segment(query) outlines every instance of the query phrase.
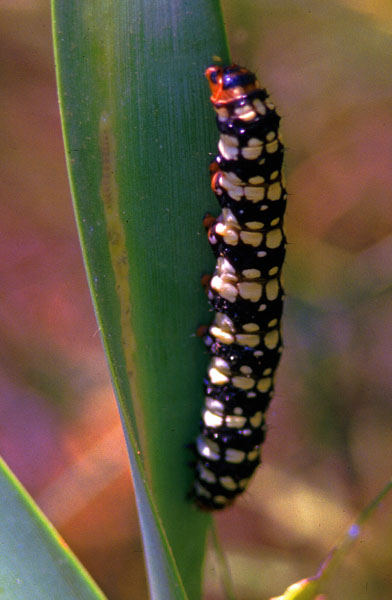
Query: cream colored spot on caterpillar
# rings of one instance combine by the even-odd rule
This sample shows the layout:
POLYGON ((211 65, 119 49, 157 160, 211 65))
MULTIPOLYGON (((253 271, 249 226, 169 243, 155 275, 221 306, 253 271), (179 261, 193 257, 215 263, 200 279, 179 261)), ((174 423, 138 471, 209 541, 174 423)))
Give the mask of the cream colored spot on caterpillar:
POLYGON ((263 222, 253 221, 251 222, 246 222, 245 225, 248 228, 254 230, 262 229, 264 226, 263 222))
POLYGON ((263 418, 263 414, 260 410, 260 412, 255 413, 255 415, 249 419, 250 422, 253 428, 256 428, 260 426, 262 422, 263 418))
POLYGON ((240 407, 235 407, 233 411, 234 414, 237 415, 242 415, 243 413, 243 409, 240 407))
POLYGON ((248 142, 248 145, 242 148, 241 152, 243 157, 247 160, 255 160, 261 155, 263 148, 263 143, 259 140, 255 138, 251 138, 248 142), (254 140, 254 141, 258 143, 250 143, 254 140))
POLYGON ((217 291, 220 296, 230 302, 235 302, 238 293, 236 287, 228 283, 225 283, 219 276, 215 276, 211 279, 210 286, 211 288, 217 291))
POLYGON ((207 409, 214 412, 219 414, 223 414, 224 410, 224 405, 218 400, 214 398, 206 396, 208 397, 205 398, 205 402, 207 409))
POLYGON ((196 480, 194 483, 195 493, 196 493, 198 497, 205 497, 208 499, 212 498, 212 494, 201 485, 199 481, 196 480))
POLYGON ((253 398, 256 397, 257 394, 254 392, 249 392, 245 395, 249 398, 253 398))
POLYGON ((226 314, 219 312, 215 314, 215 318, 214 322, 221 327, 227 330, 235 331, 234 330, 234 323, 226 314))
POLYGON ((243 325, 243 330, 247 332, 252 332, 259 331, 259 325, 258 325, 255 323, 248 323, 243 325))
POLYGON ((240 367, 240 372, 245 375, 250 375, 252 372, 252 370, 250 366, 244 365, 240 367))
POLYGON ((248 452, 247 456, 248 460, 252 462, 257 459, 259 458, 259 450, 258 448, 253 450, 249 452, 248 452))
POLYGON ((239 227, 238 221, 237 220, 235 216, 231 210, 227 208, 223 208, 222 211, 222 219, 225 224, 235 224, 239 227))
POLYGON ((226 426, 233 429, 239 429, 243 428, 246 423, 246 417, 229 415, 230 416, 226 416, 225 423, 226 426))
POLYGON ((221 273, 218 266, 217 265, 217 270, 214 275, 215 275, 221 278, 221 279, 224 283, 235 284, 238 280, 237 276, 235 273, 223 271, 221 273))
POLYGON ((235 246, 238 242, 238 234, 237 230, 234 226, 230 225, 226 225, 223 223, 217 223, 215 229, 216 233, 221 236, 222 236, 226 244, 235 246))
POLYGON ((268 205, 265 204, 261 205, 260 210, 260 211, 264 211, 268 209, 268 205))
POLYGON ((223 476, 219 478, 219 482, 222 486, 223 487, 228 490, 233 491, 237 489, 237 485, 233 478, 229 476, 223 476))
POLYGON ((225 258, 219 257, 217 261, 217 267, 220 273, 229 275, 227 274, 235 275, 235 272, 236 273, 234 268, 229 261, 225 258))
POLYGON ((222 214, 222 221, 218 221, 215 226, 215 232, 219 235, 223 237, 225 242, 229 245, 236 245, 238 242, 238 231, 241 229, 235 217, 232 212, 228 209, 223 209, 222 214))
POLYGON ((249 148, 256 148, 259 146, 263 146, 263 142, 258 138, 249 138, 248 143, 249 148))
POLYGON ((253 147, 255 148, 263 145, 263 143, 260 139, 256 138, 250 138, 247 143, 249 147, 253 147))
POLYGON ((223 496, 219 495, 215 496, 212 499, 215 504, 218 504, 223 506, 229 503, 229 499, 223 496))
POLYGON ((256 117, 256 113, 253 109, 249 104, 245 104, 244 106, 238 107, 237 107, 234 112, 241 120, 245 121, 249 121, 255 118, 256 117))
POLYGON ((268 333, 267 333, 265 337, 264 338, 264 342, 265 346, 269 349, 275 349, 279 342, 279 332, 278 330, 274 330, 268 333))
POLYGON ((218 149, 221 155, 227 160, 237 160, 239 151, 238 145, 239 145, 238 138, 224 134, 221 134, 220 139, 218 145, 218 149))
POLYGON ((265 195, 265 191, 264 187, 252 187, 248 186, 244 188, 244 192, 246 199, 254 203, 261 201, 264 197, 265 195))
POLYGON ((217 220, 219 224, 223 224, 225 230, 222 229, 222 235, 226 235, 226 236, 235 234, 237 237, 237 233, 241 228, 235 216, 230 209, 226 208, 222 209, 221 221, 217 220))
POLYGON ((258 309, 258 312, 260 312, 264 311, 267 307, 267 305, 265 304, 261 304, 258 309))
POLYGON ((252 185, 256 185, 257 186, 265 182, 265 179, 261 176, 255 176, 250 178, 249 178, 248 182, 252 185))
POLYGON ((275 139, 276 135, 274 131, 271 131, 267 133, 266 136, 267 141, 269 141, 269 142, 275 139))
POLYGON ((272 276, 276 274, 277 273, 278 273, 279 268, 277 267, 272 267, 268 272, 268 274, 272 276))
POLYGON ((271 111, 275 109, 275 105, 271 102, 267 100, 265 103, 266 105, 271 111))
POLYGON ((267 377, 259 380, 256 387, 259 392, 263 393, 267 392, 270 388, 271 387, 272 379, 267 377))
POLYGON ((270 180, 276 179, 279 175, 279 171, 275 171, 273 172, 272 172, 270 176, 270 180))
MULTIPOLYGON (((219 278, 221 283, 221 287, 226 285, 230 285, 235 286, 236 282, 238 281, 236 275, 229 273, 223 273, 221 276, 218 272, 213 278, 214 280, 215 276, 219 278)), ((216 281, 214 284, 215 285, 216 281)))
POLYGON ((239 481, 238 485, 241 489, 245 489, 250 479, 251 478, 246 478, 239 481))
POLYGON ((220 459, 220 450, 218 444, 200 434, 197 438, 196 443, 198 454, 209 460, 216 461, 220 459))
POLYGON ((264 368, 263 375, 268 375, 272 373, 272 368, 266 368, 265 370, 264 368))
POLYGON ((211 383, 217 385, 222 385, 228 382, 229 378, 216 368, 210 368, 208 371, 208 376, 210 380, 211 383))
POLYGON ((237 137, 228 135, 226 134, 221 134, 220 137, 220 139, 225 145, 233 147, 238 147, 239 145, 239 141, 237 137))
POLYGON ((220 295, 224 297, 228 296, 227 300, 233 296, 237 297, 237 289, 230 280, 234 278, 234 282, 236 282, 236 278, 235 275, 227 274, 222 276, 216 275, 211 279, 210 284, 211 289, 216 290, 220 295))
POLYGON ((279 319, 275 318, 270 321, 269 320, 268 327, 273 327, 277 325, 278 324, 278 320, 279 319))
POLYGON ((243 462, 245 460, 246 456, 245 452, 241 450, 239 450, 232 448, 228 448, 227 450, 226 448, 225 458, 226 462, 232 463, 235 464, 239 464, 243 462))
POLYGON ((226 231, 226 225, 222 222, 218 222, 215 226, 215 231, 217 234, 222 236, 225 235, 226 231))
POLYGON ((280 200, 282 189, 280 182, 276 182, 271 184, 268 188, 267 193, 267 198, 272 201, 280 200))
POLYGON ((265 106, 260 99, 256 99, 253 101, 253 105, 255 109, 260 115, 264 115, 266 114, 266 110, 265 106))
POLYGON ((259 350, 257 351, 255 351, 254 354, 255 357, 261 357, 263 355, 263 351, 259 350))
POLYGON ((260 277, 261 276, 261 272, 257 269, 246 269, 242 271, 242 275, 247 279, 255 279, 260 277))
POLYGON ((204 410, 202 415, 203 421, 206 427, 215 428, 221 427, 223 425, 224 419, 223 417, 216 414, 208 410, 204 410))
POLYGON ((225 176, 226 175, 221 175, 221 176, 219 180, 220 185, 226 190, 231 198, 237 201, 241 200, 241 199, 243 195, 243 188, 240 186, 236 186, 229 181, 225 176))
POLYGON ((252 282, 242 282, 237 285, 239 293, 241 297, 252 302, 257 302, 260 298, 262 294, 262 286, 260 283, 252 282))
POLYGON ((279 223, 280 219, 281 218, 275 218, 277 219, 273 219, 270 224, 271 226, 275 226, 279 223))
POLYGON ((225 172, 225 178, 226 176, 228 180, 235 185, 245 185, 245 183, 233 172, 225 172))
MULTIPOLYGON (((218 372, 213 374, 213 377, 218 377, 220 376, 216 374, 220 372, 220 375, 225 376, 231 375, 231 371, 229 363, 220 357, 214 356, 210 362, 209 366, 209 370, 208 373, 213 370, 218 372)), ((227 377, 226 380, 227 382, 227 377)))
POLYGON ((269 231, 266 236, 266 246, 271 249, 274 249, 279 247, 283 239, 283 234, 281 229, 280 228, 276 228, 269 231))
POLYGON ((254 247, 258 247, 262 243, 263 237, 262 233, 255 232, 241 231, 240 234, 240 238, 243 242, 244 243, 250 245, 254 247))
POLYGON ((240 345, 243 346, 255 347, 259 345, 260 343, 260 337, 259 335, 249 334, 237 334, 235 337, 236 342, 240 345))
POLYGON ((210 470, 205 467, 200 461, 197 466, 199 474, 200 479, 212 484, 216 483, 217 479, 216 475, 210 470))
POLYGON ((225 172, 220 172, 220 179, 219 181, 222 187, 228 190, 230 188, 234 187, 233 183, 230 180, 227 176, 227 173, 225 172))
POLYGON ((234 343, 235 339, 233 334, 234 332, 234 325, 232 321, 228 316, 223 313, 216 313, 214 321, 212 325, 209 330, 210 334, 216 338, 224 343, 229 345, 234 343))
POLYGON ((214 356, 211 361, 210 365, 213 366, 218 369, 222 372, 227 374, 231 374, 230 366, 228 362, 222 358, 217 356, 214 356))
POLYGON ((266 256, 267 252, 265 251, 258 251, 257 254, 257 256, 261 258, 262 257, 266 256))
POLYGON ((255 384, 255 380, 254 379, 249 377, 236 376, 231 379, 232 384, 236 387, 243 390, 249 390, 253 388, 255 384))
POLYGON ((275 140, 266 144, 266 149, 267 153, 271 154, 276 152, 278 150, 279 144, 278 140, 276 138, 275 140))
POLYGON ((276 299, 278 297, 280 288, 278 279, 275 278, 267 282, 266 287, 266 295, 268 300, 272 301, 276 299))
POLYGON ((215 326, 211 326, 209 329, 210 334, 218 340, 223 343, 229 345, 235 342, 235 337, 230 333, 221 329, 221 328, 215 326))

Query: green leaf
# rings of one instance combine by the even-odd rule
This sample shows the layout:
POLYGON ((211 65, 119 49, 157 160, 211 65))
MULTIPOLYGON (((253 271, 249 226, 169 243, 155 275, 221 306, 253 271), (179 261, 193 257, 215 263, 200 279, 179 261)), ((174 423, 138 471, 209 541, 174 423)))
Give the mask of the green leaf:
POLYGON ((73 600, 104 600, 105 596, 98 588, 59 535, 8 468, 0 458, 0 513, 1 517, 0 536, 0 597, 4 600, 73 600))
POLYGON ((218 0, 167 1, 52 0, 58 81, 67 159, 79 231, 94 304, 114 383, 130 454, 153 598, 199 598, 205 538, 211 517, 197 510, 186 497, 192 485, 191 452, 185 448, 197 434, 207 357, 202 342, 194 335, 198 326, 211 320, 200 280, 202 274, 212 269, 213 259, 201 224, 204 212, 217 206, 209 189, 208 165, 216 144, 216 130, 203 70, 220 57, 229 62, 218 0))

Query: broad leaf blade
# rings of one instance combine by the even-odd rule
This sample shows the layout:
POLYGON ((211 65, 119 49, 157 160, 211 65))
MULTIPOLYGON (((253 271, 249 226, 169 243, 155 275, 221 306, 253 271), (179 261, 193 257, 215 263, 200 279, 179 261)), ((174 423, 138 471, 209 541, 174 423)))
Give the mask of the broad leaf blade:
POLYGON ((224 32, 217 0, 128 2, 53 0, 54 32, 61 106, 67 157, 80 235, 93 298, 112 374, 130 452, 152 588, 155 598, 200 597, 200 575, 209 516, 199 513, 185 498, 193 480, 186 445, 196 437, 207 357, 195 333, 197 326, 210 320, 199 277, 213 265, 201 221, 206 210, 215 208, 208 181, 209 151, 214 152, 216 133, 203 71, 218 55, 227 60, 224 32), (168 580, 156 579, 158 570, 168 580))
POLYGON ((0 534, 0 597, 5 600, 31 600, 36 598, 40 600, 104 600, 105 596, 98 588, 58 534, 0 458, 0 513, 1 517, 0 534))

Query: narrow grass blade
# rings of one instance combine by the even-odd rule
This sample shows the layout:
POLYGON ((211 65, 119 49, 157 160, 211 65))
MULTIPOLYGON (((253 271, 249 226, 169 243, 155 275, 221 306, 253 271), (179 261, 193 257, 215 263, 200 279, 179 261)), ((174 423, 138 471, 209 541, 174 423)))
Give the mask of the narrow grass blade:
POLYGON ((209 322, 207 302, 200 284, 201 275, 212 267, 212 258, 201 222, 204 213, 215 204, 209 189, 208 163, 216 145, 214 122, 202 71, 219 57, 226 63, 228 58, 218 0, 169 1, 52 0, 56 59, 65 144, 76 214, 92 295, 113 378, 130 452, 153 598, 199 598, 206 531, 210 522, 208 515, 198 512, 186 498, 193 476, 187 462, 193 457, 185 448, 196 436, 202 399, 202 382, 207 360, 201 341, 194 335, 199 324, 209 322))
POLYGON ((1 517, 0 534, 0 597, 4 600, 31 600, 36 598, 42 600, 102 600, 106 597, 98 588, 49 522, 8 468, 0 458, 0 513, 1 517))
POLYGON ((323 600, 326 596, 320 595, 320 591, 325 587, 332 574, 341 563, 359 537, 362 527, 368 520, 379 506, 383 500, 392 490, 392 480, 390 480, 379 493, 360 514, 357 520, 349 529, 340 542, 329 554, 327 558, 320 567, 318 573, 314 576, 304 579, 289 586, 282 596, 269 599, 272 600, 323 600))

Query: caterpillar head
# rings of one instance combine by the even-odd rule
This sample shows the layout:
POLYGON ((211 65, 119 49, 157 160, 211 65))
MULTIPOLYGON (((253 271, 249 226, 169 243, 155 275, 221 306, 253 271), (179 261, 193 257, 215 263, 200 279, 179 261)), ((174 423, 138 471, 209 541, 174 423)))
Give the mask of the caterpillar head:
POLYGON ((254 74, 249 71, 245 68, 237 65, 233 65, 226 67, 212 65, 205 71, 205 75, 209 83, 211 91, 211 101, 214 105, 218 104, 221 105, 229 103, 246 95, 260 87, 256 79, 254 74))

